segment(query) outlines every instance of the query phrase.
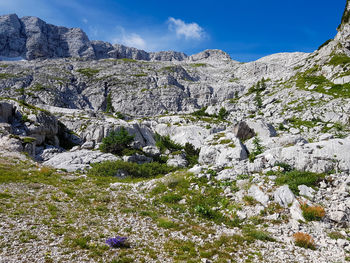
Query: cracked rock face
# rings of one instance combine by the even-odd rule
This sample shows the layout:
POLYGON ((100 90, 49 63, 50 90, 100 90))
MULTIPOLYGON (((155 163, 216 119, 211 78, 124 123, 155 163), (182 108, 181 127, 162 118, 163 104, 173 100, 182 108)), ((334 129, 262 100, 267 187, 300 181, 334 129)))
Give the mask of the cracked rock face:
POLYGON ((36 17, 26 17, 20 18, 15 14, 0 16, 0 56, 7 57, 22 57, 29 60, 37 59, 58 58, 65 58, 69 57, 91 59, 120 58, 124 58, 140 60, 164 61, 170 61, 175 60, 179 61, 183 60, 187 57, 184 53, 171 51, 163 52, 154 52, 148 53, 144 51, 117 44, 113 46, 109 43, 101 41, 90 41, 84 31, 78 28, 69 28, 48 24, 42 20, 36 17))

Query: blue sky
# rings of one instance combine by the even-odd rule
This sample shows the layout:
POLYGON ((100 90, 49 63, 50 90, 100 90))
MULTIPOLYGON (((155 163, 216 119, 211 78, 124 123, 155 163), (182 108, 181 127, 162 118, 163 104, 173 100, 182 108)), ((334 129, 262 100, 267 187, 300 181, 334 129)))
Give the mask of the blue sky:
POLYGON ((0 0, 0 14, 16 13, 20 16, 37 16, 49 23, 70 27, 80 27, 86 32, 91 40, 102 40, 114 43, 119 43, 143 49, 147 51, 173 50, 182 51, 190 55, 206 49, 220 49, 230 54, 233 59, 241 61, 251 61, 272 53, 301 51, 306 52, 312 52, 326 40, 334 37, 344 9, 346 0, 295 0, 291 1, 271 0, 230 0, 202 1, 180 0, 175 1, 135 0, 0 0))

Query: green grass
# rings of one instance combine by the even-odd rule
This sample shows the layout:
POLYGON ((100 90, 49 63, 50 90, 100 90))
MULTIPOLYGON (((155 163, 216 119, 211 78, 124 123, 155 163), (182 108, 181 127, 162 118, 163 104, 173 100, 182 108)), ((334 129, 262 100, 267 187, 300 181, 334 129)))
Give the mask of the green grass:
POLYGON ((91 176, 116 177, 122 174, 126 175, 127 177, 136 178, 152 178, 164 175, 171 172, 176 170, 176 168, 167 166, 166 164, 161 164, 157 162, 140 164, 120 161, 108 161, 100 163, 92 164, 92 168, 87 172, 91 176))
POLYGON ((321 180, 325 177, 325 174, 321 174, 304 171, 301 171, 294 170, 287 172, 278 174, 275 182, 276 182, 277 185, 283 185, 287 184, 292 192, 296 195, 299 195, 298 185, 305 185, 311 187, 316 187, 321 180))
POLYGON ((84 68, 76 70, 78 72, 86 76, 87 77, 91 78, 93 77, 101 71, 97 69, 87 68, 84 68))
POLYGON ((129 63, 134 63, 138 61, 136 60, 127 58, 124 58, 120 59, 121 61, 129 63))
POLYGON ((12 197, 12 195, 8 193, 6 193, 2 192, 4 193, 0 193, 0 199, 8 199, 12 197))
POLYGON ((350 57, 346 56, 348 55, 342 54, 334 54, 330 60, 329 63, 330 65, 335 66, 341 65, 343 66, 350 63, 350 57))
POLYGON ((175 222, 168 218, 163 217, 159 218, 158 219, 158 226, 164 228, 169 229, 173 228, 177 228, 178 226, 179 225, 175 223, 175 222))
POLYGON ((138 73, 140 74, 135 74, 132 76, 139 77, 145 77, 149 75, 145 73, 138 73))
POLYGON ((39 91, 37 92, 41 91, 44 91, 48 89, 49 89, 49 88, 39 83, 37 83, 31 87, 31 90, 34 91, 39 91))
POLYGON ((205 67, 208 65, 204 63, 193 63, 195 64, 190 64, 190 66, 196 68, 201 67, 205 67))
POLYGON ((328 237, 330 237, 330 238, 335 240, 340 239, 346 239, 346 237, 342 234, 341 233, 336 231, 331 231, 333 232, 328 233, 328 237))
POLYGON ((243 228, 243 232, 245 236, 254 239, 264 241, 275 242, 275 239, 270 236, 267 232, 261 230, 257 230, 254 225, 247 225, 243 228))
POLYGON ((0 81, 2 79, 6 79, 15 78, 16 76, 17 75, 6 73, 0 73, 0 81))

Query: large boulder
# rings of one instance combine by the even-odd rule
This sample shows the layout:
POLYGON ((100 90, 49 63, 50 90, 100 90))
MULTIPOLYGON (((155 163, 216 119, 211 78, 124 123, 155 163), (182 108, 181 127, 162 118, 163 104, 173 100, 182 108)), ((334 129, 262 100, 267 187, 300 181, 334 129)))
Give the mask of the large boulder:
POLYGON ((299 170, 303 170, 315 172, 327 172, 333 170, 350 171, 350 138, 344 139, 335 139, 313 143, 309 143, 301 145, 297 145, 289 147, 280 147, 269 150, 263 153, 263 156, 268 162, 273 161, 284 162, 299 170))
POLYGON ((6 122, 8 123, 12 118, 14 113, 14 109, 13 105, 5 102, 0 102, 0 122, 6 122))
POLYGON ((55 156, 42 164, 44 165, 51 166, 57 169, 63 169, 69 172, 80 170, 85 170, 90 168, 90 164, 103 162, 104 161, 114 161, 120 159, 112 154, 107 153, 103 153, 99 151, 81 150, 71 152, 65 152, 54 155, 55 156))
POLYGON ((177 154, 175 155, 171 155, 167 161, 167 165, 170 166, 182 168, 186 167, 188 164, 187 160, 186 159, 184 154, 177 154))
POLYGON ((249 127, 247 123, 243 121, 235 125, 234 125, 233 129, 233 133, 234 133, 236 137, 243 141, 247 140, 255 136, 256 135, 253 129, 249 127))
POLYGON ((249 188, 248 193, 248 195, 252 197, 257 201, 261 203, 262 205, 267 206, 269 200, 269 196, 264 193, 258 186, 254 185, 253 185, 249 188))
POLYGON ((226 133, 224 138, 217 139, 216 135, 212 135, 207 138, 206 145, 202 146, 199 156, 199 163, 204 164, 212 165, 216 165, 226 167, 230 166, 234 163, 248 158, 247 152, 244 146, 239 139, 235 137, 233 133, 226 133))
POLYGON ((255 133, 255 134, 261 138, 277 137, 277 133, 276 131, 272 125, 261 120, 256 121, 252 121, 248 120, 246 123, 255 133))
POLYGON ((57 138, 58 130, 58 122, 55 116, 49 114, 45 112, 40 111, 35 115, 33 114, 28 116, 31 122, 30 123, 27 127, 28 131, 27 135, 36 138, 36 142, 38 146, 39 145, 45 142, 45 141, 51 143, 49 144, 57 145, 59 144, 58 137, 57 138))
POLYGON ((284 207, 288 207, 288 205, 292 204, 295 198, 294 195, 287 185, 283 185, 275 190, 274 195, 274 200, 279 204, 284 207))

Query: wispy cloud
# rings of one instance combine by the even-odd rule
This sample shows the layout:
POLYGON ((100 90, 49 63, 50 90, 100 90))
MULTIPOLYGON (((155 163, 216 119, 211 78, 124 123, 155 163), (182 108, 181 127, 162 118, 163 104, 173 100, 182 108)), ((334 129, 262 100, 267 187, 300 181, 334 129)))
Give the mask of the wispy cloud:
POLYGON ((141 49, 147 49, 147 44, 144 38, 142 38, 139 34, 132 32, 134 33, 130 33, 126 31, 123 27, 118 26, 117 29, 119 32, 117 36, 113 38, 112 42, 115 44, 115 43, 122 44, 127 46, 136 48, 141 49))
POLYGON ((168 20, 169 26, 169 30, 172 31, 176 32, 177 37, 182 38, 180 37, 185 37, 185 39, 194 39, 198 40, 202 39, 205 35, 205 30, 196 23, 186 23, 182 20, 180 19, 176 19, 172 17, 171 16, 168 20))
POLYGON ((202 43, 208 36, 203 28, 196 23, 187 23, 180 19, 176 19, 171 17, 163 24, 155 25, 151 25, 144 27, 131 29, 118 26, 116 28, 116 33, 109 39, 113 43, 117 43, 149 51, 170 50, 186 49, 189 45, 192 47, 202 43))

